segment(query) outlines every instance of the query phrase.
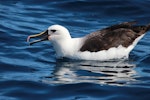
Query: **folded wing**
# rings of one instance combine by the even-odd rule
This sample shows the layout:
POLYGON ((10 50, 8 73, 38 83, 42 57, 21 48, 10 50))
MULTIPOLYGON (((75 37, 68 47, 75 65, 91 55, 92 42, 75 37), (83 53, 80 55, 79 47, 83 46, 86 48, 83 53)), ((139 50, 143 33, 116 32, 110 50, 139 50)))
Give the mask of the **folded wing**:
POLYGON ((119 24, 108 27, 101 30, 99 30, 88 35, 84 37, 84 42, 81 48, 80 47, 80 51, 84 51, 97 52, 103 50, 107 50, 112 47, 117 47, 121 45, 124 47, 127 47, 133 43, 136 38, 140 36, 146 32, 150 29, 150 25, 142 26, 137 26, 133 24, 136 24, 136 21, 131 21, 133 22, 126 22, 119 24))

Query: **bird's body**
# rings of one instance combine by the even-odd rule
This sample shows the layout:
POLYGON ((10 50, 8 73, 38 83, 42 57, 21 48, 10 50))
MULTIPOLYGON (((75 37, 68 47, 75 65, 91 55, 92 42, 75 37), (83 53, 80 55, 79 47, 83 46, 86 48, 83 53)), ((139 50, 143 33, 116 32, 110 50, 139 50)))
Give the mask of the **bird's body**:
MULTIPOLYGON (((145 34, 150 28, 150 25, 144 26, 134 26, 133 24, 137 23, 133 21, 134 22, 126 22, 119 24, 106 28, 97 31, 80 38, 73 38, 71 37, 69 32, 65 27, 58 25, 53 25, 49 27, 47 31, 44 32, 37 35, 33 35, 29 36, 28 40, 33 37, 44 35, 47 37, 38 41, 42 41, 46 39, 47 39, 51 41, 54 48, 56 52, 57 57, 60 58, 66 57, 67 58, 73 59, 90 60, 98 60, 103 61, 115 59, 128 58, 129 54, 134 47, 135 47, 138 42, 145 34)), ((34 43, 36 42, 31 42, 31 44, 34 43)))

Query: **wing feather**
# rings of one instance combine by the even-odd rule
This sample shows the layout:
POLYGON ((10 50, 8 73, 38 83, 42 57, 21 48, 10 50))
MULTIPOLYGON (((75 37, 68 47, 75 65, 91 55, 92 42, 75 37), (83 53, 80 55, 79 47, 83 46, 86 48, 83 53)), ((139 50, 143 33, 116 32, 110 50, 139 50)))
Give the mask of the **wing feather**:
POLYGON ((99 30, 90 34, 86 36, 85 37, 84 43, 80 49, 80 51, 84 51, 97 52, 103 50, 107 50, 112 47, 119 47, 117 46, 121 45, 125 47, 127 47, 132 44, 135 39, 139 36, 146 32, 147 30, 147 26, 132 26, 137 23, 135 22, 137 21, 134 21, 130 22, 126 22, 119 24, 108 27, 101 30, 99 30))

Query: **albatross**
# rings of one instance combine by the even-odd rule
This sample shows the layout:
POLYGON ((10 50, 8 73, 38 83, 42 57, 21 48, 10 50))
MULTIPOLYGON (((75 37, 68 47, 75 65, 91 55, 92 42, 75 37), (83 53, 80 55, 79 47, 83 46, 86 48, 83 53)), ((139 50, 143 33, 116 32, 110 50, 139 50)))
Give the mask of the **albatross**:
POLYGON ((139 41, 145 34, 150 28, 150 24, 146 25, 136 25, 137 22, 136 21, 133 21, 129 22, 125 22, 121 23, 108 27, 96 31, 86 35, 87 36, 76 38, 72 38, 70 34, 68 29, 63 26, 59 25, 53 25, 51 26, 46 30, 45 31, 38 34, 28 36, 27 40, 30 44, 31 45, 35 43, 47 40, 51 41, 53 47, 56 52, 56 57, 59 58, 66 58, 82 60, 95 60, 104 61, 116 59, 121 59, 123 58, 128 59, 130 53, 139 41), (30 42, 31 37, 32 38, 40 38, 40 39, 30 42))

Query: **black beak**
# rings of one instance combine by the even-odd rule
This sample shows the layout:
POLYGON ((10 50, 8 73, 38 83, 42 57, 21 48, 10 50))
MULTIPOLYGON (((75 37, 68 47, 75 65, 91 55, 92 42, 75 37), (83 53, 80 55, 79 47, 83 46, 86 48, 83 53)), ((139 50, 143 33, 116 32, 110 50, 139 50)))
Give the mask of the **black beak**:
POLYGON ((28 36, 27 41, 27 42, 31 43, 29 44, 31 45, 35 43, 38 43, 39 42, 48 40, 48 35, 49 37, 48 32, 48 30, 45 31, 38 34, 28 36), (31 42, 28 41, 30 41, 31 38, 40 38, 42 39, 35 40, 31 42))

